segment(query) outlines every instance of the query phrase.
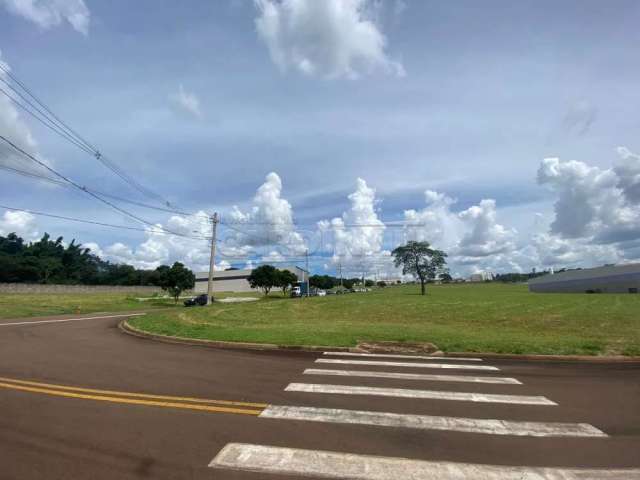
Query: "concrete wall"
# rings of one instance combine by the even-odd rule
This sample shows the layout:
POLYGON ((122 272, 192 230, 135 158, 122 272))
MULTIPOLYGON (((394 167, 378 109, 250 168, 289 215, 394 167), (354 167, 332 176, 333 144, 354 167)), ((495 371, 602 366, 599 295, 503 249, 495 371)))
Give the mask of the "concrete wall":
POLYGON ((106 286, 84 285, 70 285, 38 284, 14 283, 0 283, 0 293, 41 293, 45 294, 49 293, 85 293, 89 294, 94 293, 133 293, 150 294, 163 292, 160 287, 150 286, 106 286))

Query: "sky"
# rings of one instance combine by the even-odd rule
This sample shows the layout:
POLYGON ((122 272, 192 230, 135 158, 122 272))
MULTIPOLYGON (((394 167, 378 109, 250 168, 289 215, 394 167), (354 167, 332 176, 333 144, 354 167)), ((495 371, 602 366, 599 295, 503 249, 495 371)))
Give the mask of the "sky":
MULTIPOLYGON (((142 229, 114 229, 0 208, 0 236, 14 231, 31 241, 46 233, 80 241, 105 259, 149 268, 179 260, 199 271, 208 267, 210 227, 205 215, 220 213, 217 268, 275 262, 304 264, 306 250, 314 273, 398 276, 389 252, 408 240, 426 241, 447 252, 451 273, 462 276, 479 271, 510 272, 640 261, 640 165, 638 59, 640 4, 633 0, 612 3, 584 0, 545 1, 299 0, 208 0, 183 2, 67 0, 0 0, 0 62, 50 109, 126 174, 170 203, 170 210, 196 214, 187 216, 114 201, 120 207, 148 222, 143 224, 77 190, 0 169, 0 205, 142 229)), ((96 159, 41 124, 0 92, 0 135, 86 188, 158 207, 159 201, 134 189, 96 159)), ((0 145, 0 166, 52 176, 6 144, 0 145)), ((13 79, 0 70, 0 87, 12 94, 13 79)))

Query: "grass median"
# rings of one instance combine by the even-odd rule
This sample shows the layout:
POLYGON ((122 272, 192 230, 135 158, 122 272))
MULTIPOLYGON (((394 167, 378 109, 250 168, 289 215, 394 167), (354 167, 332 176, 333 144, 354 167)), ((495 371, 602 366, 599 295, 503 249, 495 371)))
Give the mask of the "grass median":
POLYGON ((529 293, 525 285, 508 285, 490 283, 432 286, 423 298, 417 286, 395 286, 371 292, 303 299, 291 299, 273 296, 263 298, 258 302, 231 304, 220 303, 205 307, 156 312, 129 321, 134 327, 152 333, 191 338, 243 342, 273 343, 287 345, 355 346, 360 341, 391 341, 432 342, 445 351, 491 352, 523 354, 640 355, 640 295, 537 294, 529 293))
POLYGON ((80 314, 102 312, 112 312, 148 309, 173 306, 173 300, 158 298, 142 302, 137 299, 135 294, 115 293, 104 293, 54 293, 50 294, 34 293, 0 293, 0 319, 29 317, 47 315, 80 314))

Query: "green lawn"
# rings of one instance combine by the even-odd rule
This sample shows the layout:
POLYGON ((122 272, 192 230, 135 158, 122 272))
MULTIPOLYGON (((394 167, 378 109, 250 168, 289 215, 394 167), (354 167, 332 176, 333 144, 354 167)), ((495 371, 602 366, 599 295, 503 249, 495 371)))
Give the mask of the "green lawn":
POLYGON ((0 298, 0 319, 27 317, 45 315, 57 315, 77 313, 113 312, 171 306, 174 302, 164 299, 153 300, 142 302, 136 300, 137 295, 121 293, 85 293, 63 294, 15 294, 1 293, 0 298))
POLYGON ((137 328, 161 334, 214 340, 260 342, 296 345, 352 346, 361 341, 383 340, 432 342, 445 351, 559 354, 613 354, 640 355, 640 295, 537 294, 529 293, 525 285, 479 284, 431 286, 426 297, 421 297, 417 286, 392 287, 372 292, 304 299, 287 299, 275 296, 244 304, 216 304, 210 307, 158 312, 131 320, 131 324, 137 328))

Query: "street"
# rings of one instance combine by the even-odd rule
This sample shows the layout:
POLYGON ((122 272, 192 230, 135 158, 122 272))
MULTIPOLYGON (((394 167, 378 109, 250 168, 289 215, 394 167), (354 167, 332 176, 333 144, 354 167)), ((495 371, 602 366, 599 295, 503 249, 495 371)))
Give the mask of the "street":
POLYGON ((44 319, 1 320, 0 328, 0 479, 126 479, 130 478, 195 479, 280 479, 287 475, 322 478, 438 478, 442 479, 501 478, 640 478, 640 364, 556 362, 473 358, 413 358, 321 352, 314 353, 228 350, 163 343, 126 335, 117 328, 123 316, 93 315, 44 319))

